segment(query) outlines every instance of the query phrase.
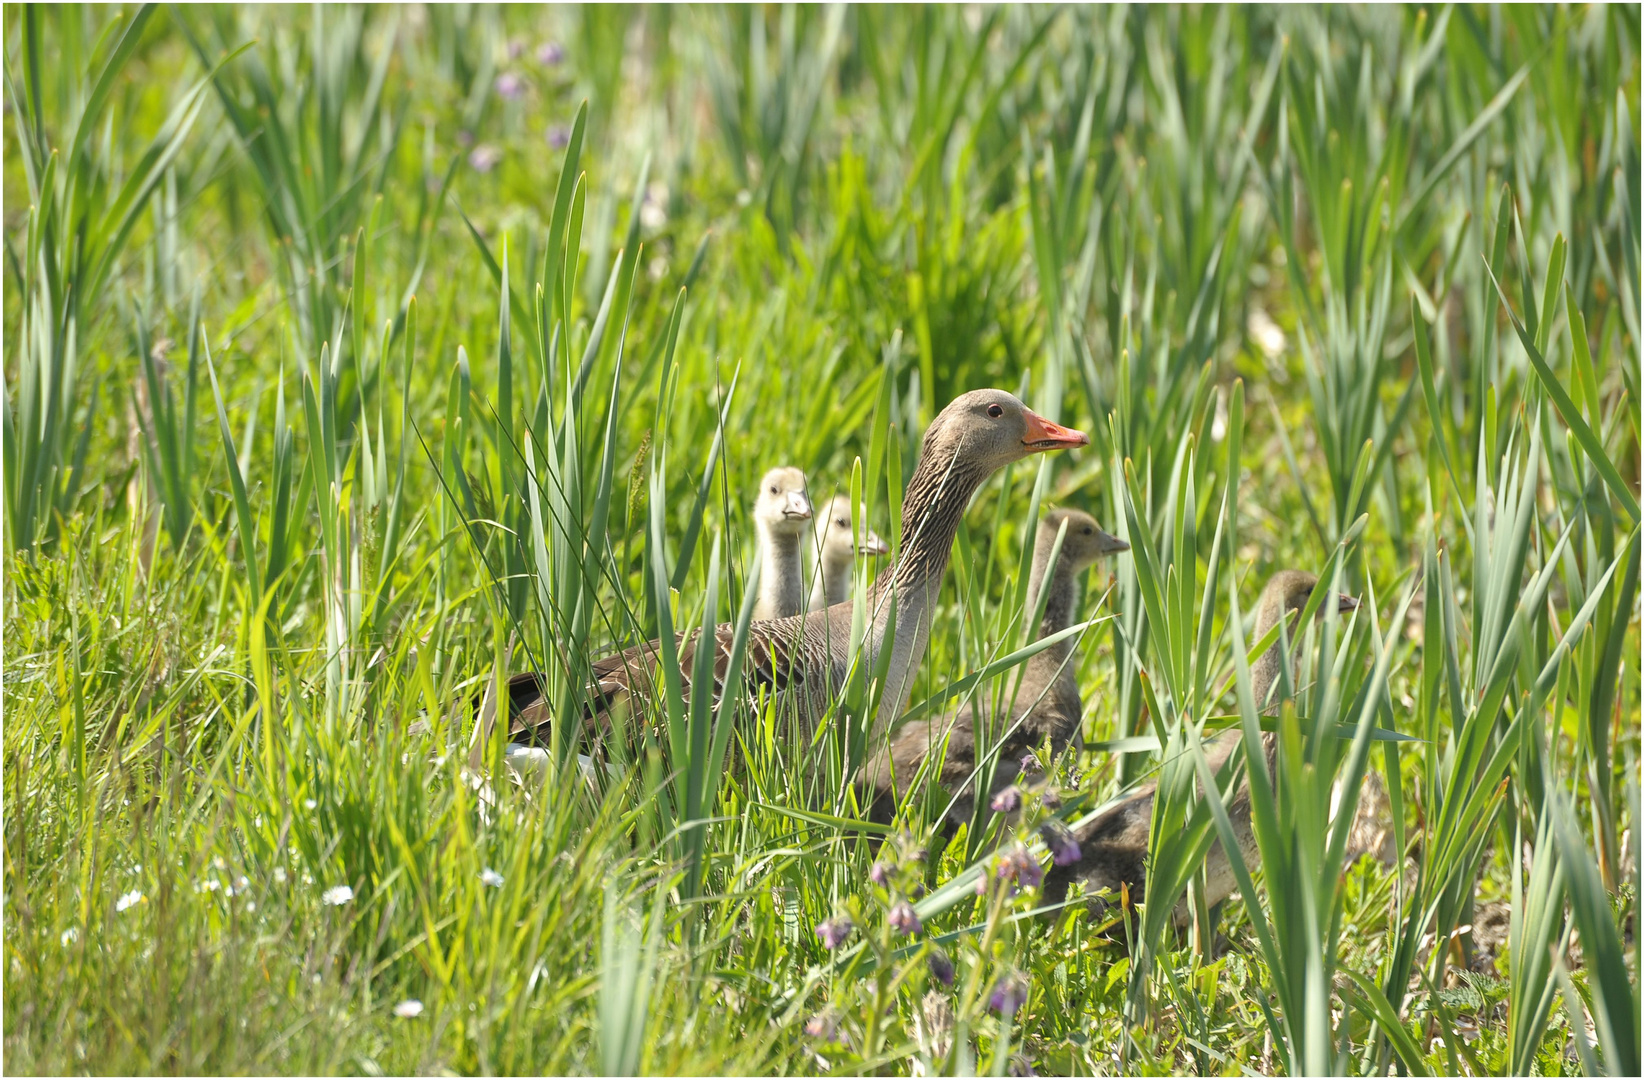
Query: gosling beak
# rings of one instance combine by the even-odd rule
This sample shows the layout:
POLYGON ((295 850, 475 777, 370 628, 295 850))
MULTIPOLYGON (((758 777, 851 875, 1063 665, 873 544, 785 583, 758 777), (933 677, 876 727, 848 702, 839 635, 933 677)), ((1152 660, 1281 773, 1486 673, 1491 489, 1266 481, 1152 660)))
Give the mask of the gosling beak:
POLYGON ((783 512, 784 518, 791 521, 801 521, 811 519, 812 511, 808 498, 802 493, 796 492, 790 492, 787 496, 783 512))
POLYGON ((1359 602, 1356 598, 1343 594, 1339 594, 1338 613, 1348 613, 1356 610, 1359 606, 1359 602))
POLYGON ((867 530, 858 549, 859 555, 868 556, 876 556, 889 554, 889 545, 872 530, 867 530))
POLYGON ((1103 530, 1098 529, 1098 549, 1101 554, 1113 554, 1130 550, 1128 542, 1103 530))
POLYGON ((1023 409, 1026 429, 1021 441, 1032 452, 1086 446, 1090 441, 1089 436, 1083 432, 1054 423, 1029 410, 1023 409))

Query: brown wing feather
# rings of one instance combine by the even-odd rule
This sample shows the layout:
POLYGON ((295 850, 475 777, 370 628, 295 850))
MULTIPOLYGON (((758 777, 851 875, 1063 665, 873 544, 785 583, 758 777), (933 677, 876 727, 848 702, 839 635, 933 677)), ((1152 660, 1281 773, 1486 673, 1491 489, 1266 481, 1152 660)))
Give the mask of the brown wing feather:
MULTIPOLYGON (((660 658, 658 641, 654 639, 592 662, 588 707, 584 717, 590 737, 596 741, 612 731, 612 712, 622 706, 632 707, 636 698, 649 699, 661 691, 654 678, 660 658)), ((757 623, 751 630, 741 680, 751 693, 763 688, 775 692, 804 683, 806 654, 798 627, 757 623)), ((551 720, 543 691, 543 678, 536 672, 513 675, 508 682, 511 732, 539 740, 545 738, 551 720)), ((716 706, 723 695, 732 651, 734 624, 718 625, 713 636, 712 700, 716 706)), ((689 703, 701 630, 679 637, 678 655, 683 696, 689 703)))

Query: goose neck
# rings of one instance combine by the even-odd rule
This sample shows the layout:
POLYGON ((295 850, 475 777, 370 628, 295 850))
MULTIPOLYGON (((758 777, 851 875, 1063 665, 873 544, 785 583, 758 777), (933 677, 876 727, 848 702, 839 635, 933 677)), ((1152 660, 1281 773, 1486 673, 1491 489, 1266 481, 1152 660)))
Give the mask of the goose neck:
POLYGON ((937 597, 960 522, 971 498, 990 471, 963 461, 952 447, 931 448, 929 444, 908 484, 903 502, 901 551, 895 563, 879 574, 869 595, 872 617, 869 646, 876 658, 890 632, 892 639, 884 690, 874 726, 874 736, 879 738, 905 709, 928 642, 937 597))

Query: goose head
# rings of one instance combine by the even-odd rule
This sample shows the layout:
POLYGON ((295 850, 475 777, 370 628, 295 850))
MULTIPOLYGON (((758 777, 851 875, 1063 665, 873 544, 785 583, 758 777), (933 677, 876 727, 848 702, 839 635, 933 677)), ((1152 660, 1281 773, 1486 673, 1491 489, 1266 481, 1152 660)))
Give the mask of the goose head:
POLYGON ((1047 514, 1040 524, 1040 544, 1052 545, 1063 522, 1066 521, 1066 530, 1058 560, 1061 565, 1073 573, 1078 573, 1105 556, 1129 550, 1130 545, 1125 541, 1103 530, 1092 516, 1079 510, 1067 509, 1056 509, 1047 514))
POLYGON ((799 537, 812 519, 813 513, 804 475, 798 468, 780 467, 769 471, 762 478, 754 509, 754 518, 763 530, 772 535, 799 537))
POLYGON ((824 560, 834 564, 850 562, 856 556, 874 556, 888 554, 890 545, 869 528, 863 527, 859 544, 854 540, 852 527, 853 513, 849 497, 844 495, 836 495, 827 506, 823 515, 817 519, 816 528, 819 535, 818 548, 824 560))
POLYGON ((981 389, 960 395, 938 414, 926 431, 924 455, 960 461, 967 469, 989 472, 1034 453, 1088 445, 1089 437, 1082 432, 1054 423, 1036 414, 1012 394, 998 389, 981 389))

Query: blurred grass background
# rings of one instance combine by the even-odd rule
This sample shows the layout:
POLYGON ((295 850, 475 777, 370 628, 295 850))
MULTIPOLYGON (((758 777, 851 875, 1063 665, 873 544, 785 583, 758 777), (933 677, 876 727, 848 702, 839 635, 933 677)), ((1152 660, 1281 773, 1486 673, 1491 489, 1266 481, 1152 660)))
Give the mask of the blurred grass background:
MULTIPOLYGON (((1562 1072, 1638 1072, 1639 8, 754 7, 5 8, 5 1054, 15 1072, 1562 1072), (813 740, 771 708, 662 700, 621 778, 578 779, 568 724, 546 788, 480 785, 501 747, 473 745, 469 699, 497 672, 541 668, 561 712, 578 707, 587 659, 662 630, 736 618, 752 561, 751 484, 774 464, 805 469, 815 502, 854 488, 889 538, 924 424, 956 393, 990 384, 1092 434, 1091 448, 1007 469, 967 514, 916 701, 1019 647, 1027 548, 1042 503, 1084 507, 1136 549, 1089 575, 1079 667, 1088 748, 1054 767, 1074 819, 1139 779, 1160 778, 1145 912, 1126 951, 1082 908, 1031 916, 1035 893, 974 892, 1003 825, 931 841, 918 792, 904 806, 906 877, 890 891, 865 879, 879 843, 849 788, 875 689, 859 679, 813 740), (1256 882, 1212 924, 1178 937, 1165 917, 1219 825, 1192 781, 1196 736, 1236 715, 1249 608, 1269 571, 1323 569, 1366 603, 1355 619, 1321 626, 1317 678, 1289 721, 1256 882), (1349 850, 1350 810, 1372 774, 1387 862, 1349 850), (923 932, 903 940, 884 914, 918 879, 923 932), (812 927, 848 911, 861 933, 831 954, 812 927), (990 989, 1020 977, 1026 1003, 1001 1017, 990 989), (927 965, 937 947, 958 967, 949 991, 927 965)), ((974 693, 1009 693, 997 670, 974 693)))

